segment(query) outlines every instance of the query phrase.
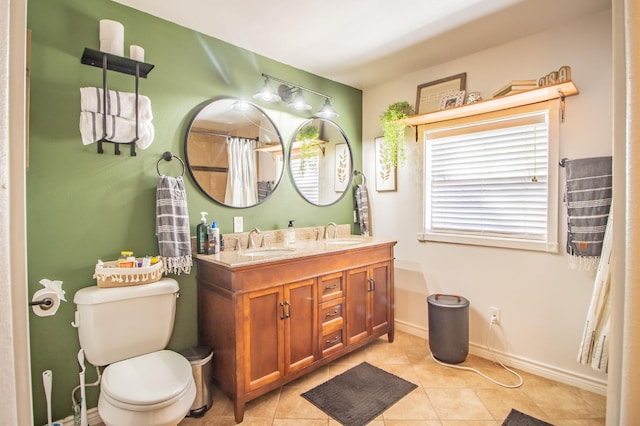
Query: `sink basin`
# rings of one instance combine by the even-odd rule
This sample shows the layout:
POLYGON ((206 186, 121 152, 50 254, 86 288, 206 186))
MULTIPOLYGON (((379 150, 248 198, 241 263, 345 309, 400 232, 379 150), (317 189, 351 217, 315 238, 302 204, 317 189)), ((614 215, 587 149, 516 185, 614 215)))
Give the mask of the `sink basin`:
POLYGON ((326 240, 326 243, 330 245, 348 245, 355 244, 363 242, 363 239, 357 238, 340 238, 336 239, 326 240))
POLYGON ((251 257, 253 258, 258 257, 283 256, 291 254, 296 250, 292 248, 262 248, 260 249, 256 249, 245 251, 239 254, 242 256, 251 257))

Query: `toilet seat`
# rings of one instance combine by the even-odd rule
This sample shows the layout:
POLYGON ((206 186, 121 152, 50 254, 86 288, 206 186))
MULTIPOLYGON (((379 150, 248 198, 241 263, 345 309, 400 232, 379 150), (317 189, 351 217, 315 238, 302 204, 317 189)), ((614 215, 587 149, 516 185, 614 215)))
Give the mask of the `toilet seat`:
POLYGON ((167 350, 163 350, 147 354, 110 364, 103 372, 101 384, 101 395, 111 404, 122 409, 134 411, 146 411, 155 410, 170 405, 179 400, 194 386, 190 362, 180 354, 167 350))

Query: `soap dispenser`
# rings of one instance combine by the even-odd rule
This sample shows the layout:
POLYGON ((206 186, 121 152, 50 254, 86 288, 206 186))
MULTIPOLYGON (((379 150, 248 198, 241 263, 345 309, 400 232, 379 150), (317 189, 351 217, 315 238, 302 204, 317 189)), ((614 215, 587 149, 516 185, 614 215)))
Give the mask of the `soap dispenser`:
POLYGON ((198 254, 205 254, 205 245, 207 241, 208 237, 208 225, 206 217, 208 213, 206 212, 201 212, 201 222, 197 225, 196 232, 196 248, 198 254))
POLYGON ((291 245, 295 244, 295 240, 296 238, 294 226, 293 224, 294 220, 290 220, 288 224, 288 228, 286 234, 285 240, 287 245, 291 245))

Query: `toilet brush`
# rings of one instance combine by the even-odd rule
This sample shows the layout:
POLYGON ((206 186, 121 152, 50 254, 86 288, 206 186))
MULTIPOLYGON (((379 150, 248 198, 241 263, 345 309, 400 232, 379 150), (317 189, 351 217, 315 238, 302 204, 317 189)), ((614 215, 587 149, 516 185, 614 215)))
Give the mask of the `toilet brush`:
POLYGON ((47 425, 50 426, 52 425, 51 400, 52 382, 52 370, 45 370, 42 374, 44 388, 45 392, 47 411, 47 425))

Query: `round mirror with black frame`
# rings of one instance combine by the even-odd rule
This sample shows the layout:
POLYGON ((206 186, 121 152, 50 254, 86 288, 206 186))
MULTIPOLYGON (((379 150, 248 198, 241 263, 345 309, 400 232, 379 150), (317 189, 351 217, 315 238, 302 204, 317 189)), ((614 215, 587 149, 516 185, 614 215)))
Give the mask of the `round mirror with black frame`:
POLYGON ((255 206, 266 200, 279 184, 284 170, 284 146, 279 132, 274 123, 263 110, 254 104, 234 98, 224 97, 211 100, 198 109, 190 123, 185 140, 185 155, 188 169, 193 179, 201 191, 213 200, 225 206, 236 208, 245 208, 255 206))
POLYGON ((326 206, 336 203, 344 196, 351 184, 353 160, 350 146, 344 131, 335 123, 329 120, 320 118, 313 118, 302 123, 293 134, 289 147, 289 157, 288 164, 290 176, 295 187, 302 197, 309 202, 317 206, 326 206))

